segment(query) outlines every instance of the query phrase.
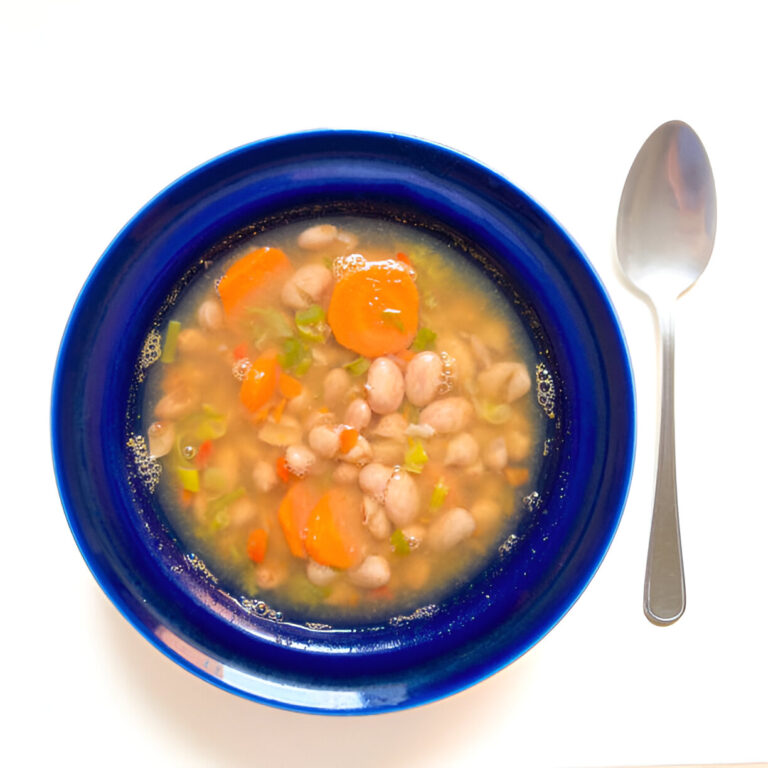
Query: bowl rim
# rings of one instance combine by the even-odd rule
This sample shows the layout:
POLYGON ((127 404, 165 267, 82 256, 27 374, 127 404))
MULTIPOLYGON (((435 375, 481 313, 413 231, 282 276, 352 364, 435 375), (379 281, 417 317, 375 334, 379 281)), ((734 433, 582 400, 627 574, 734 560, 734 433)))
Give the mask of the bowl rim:
POLYGON ((524 654, 558 624, 582 594, 603 562, 621 520, 629 491, 636 451, 636 404, 634 379, 625 336, 610 298, 596 271, 582 250, 560 223, 534 199, 503 176, 474 158, 438 143, 398 133, 357 130, 324 130, 291 133, 257 140, 224 152, 194 167, 163 188, 135 213, 114 237, 95 264, 79 292, 67 322, 58 351, 51 390, 51 441, 53 466, 60 498, 70 530, 83 559, 101 588, 122 616, 159 651, 196 676, 222 689, 249 699, 288 710, 321 714, 371 714, 404 709, 429 703, 461 691, 484 680, 524 654), (626 461, 615 483, 619 489, 612 500, 615 511, 612 527, 607 531, 599 553, 563 601, 565 606, 556 616, 531 635, 531 640, 512 656, 486 666, 477 673, 436 683, 429 691, 395 705, 369 706, 363 709, 343 709, 313 705, 306 706, 264 697, 207 673, 200 663, 194 663, 184 652, 183 643, 174 649, 149 630, 136 608, 109 584, 109 580, 96 563, 77 521, 77 511, 68 495, 64 475, 68 460, 61 435, 62 404, 58 399, 67 351, 73 342, 73 328, 96 278, 108 266, 109 256, 127 233, 156 207, 161 204, 181 186, 215 166, 256 149, 322 137, 389 140, 425 150, 435 150, 443 155, 469 165, 503 189, 510 190, 528 206, 549 222, 560 237, 580 259, 579 267, 585 272, 611 321, 609 332, 615 335, 620 356, 615 362, 627 385, 626 461))

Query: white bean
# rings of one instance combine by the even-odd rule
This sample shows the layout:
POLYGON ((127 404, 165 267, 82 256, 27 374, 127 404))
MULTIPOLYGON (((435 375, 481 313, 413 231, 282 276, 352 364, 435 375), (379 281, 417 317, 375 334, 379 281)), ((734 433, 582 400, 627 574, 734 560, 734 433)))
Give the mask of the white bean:
POLYGON ((154 415, 157 420, 173 420, 189 414, 197 406, 197 400, 185 389, 176 389, 163 396, 157 403, 154 411, 154 415))
POLYGON ((443 361, 439 354, 429 351, 425 351, 417 354, 408 364, 405 377, 405 392, 408 399, 412 404, 420 408, 432 402, 438 394, 443 380, 443 361))
POLYGON ((473 408, 470 402, 462 397, 449 397, 430 403, 420 414, 419 423, 429 425, 439 434, 448 434, 464 430, 472 420, 473 408))
POLYGON ((499 471, 503 469, 507 465, 508 459, 508 455, 506 443, 504 437, 497 437, 490 441, 486 447, 483 454, 483 459, 487 467, 492 470, 499 471))
POLYGON ((369 406, 373 412, 380 414, 389 414, 395 412, 401 405, 405 389, 404 381, 402 373, 396 364, 388 358, 380 357, 373 361, 368 371, 366 389, 369 406))
POLYGON ((394 468, 378 463, 371 463, 361 469, 358 480, 361 489, 365 494, 369 495, 378 501, 383 502, 386 488, 394 472, 394 468))
POLYGON ((358 242, 357 236, 352 233, 348 232, 344 230, 339 230, 337 234, 337 240, 344 246, 345 250, 349 250, 354 249, 358 242))
POLYGON ((180 354, 193 354, 202 352, 208 349, 209 343, 206 335, 196 328, 185 328, 179 332, 177 342, 177 349, 180 354))
POLYGON ((309 264, 297 269, 284 285, 281 292, 281 300, 288 307, 295 310, 305 309, 314 304, 322 303, 332 284, 332 273, 325 266, 318 264, 309 264))
POLYGON ((298 477, 304 477, 316 462, 316 456, 310 449, 301 444, 287 446, 285 457, 287 467, 292 473, 298 477))
POLYGON ((363 561, 360 566, 348 572, 349 580, 357 586, 368 589, 375 589, 383 586, 389 582, 390 578, 390 567, 386 558, 378 555, 369 555, 363 561))
POLYGON ((300 442, 302 435, 302 431, 298 421, 294 418, 283 414, 280 423, 269 420, 265 422, 258 432, 259 439, 264 442, 275 447, 286 447, 292 444, 300 442))
POLYGON ((270 491, 277 485, 278 479, 275 468, 273 463, 262 460, 258 460, 254 466, 252 475, 255 487, 261 492, 266 493, 270 491))
POLYGON ((531 378, 525 365, 518 362, 500 362, 492 365, 478 375, 477 382, 481 394, 495 401, 511 403, 524 395, 531 389, 531 378))
POLYGON ((422 439, 428 439, 432 437, 436 434, 434 428, 428 425, 414 424, 409 424, 405 431, 405 436, 422 439))
POLYGON ((406 431, 408 427, 408 422, 402 414, 398 413, 392 413, 382 417, 372 432, 374 436, 405 442, 406 438, 406 431))
POLYGON ((360 467, 362 467, 370 462, 372 457, 372 450, 370 444, 364 437, 360 435, 355 444, 348 452, 340 455, 339 458, 344 462, 360 467))
POLYGON ((321 564, 309 558, 306 568, 306 574, 309 581, 315 585, 321 587, 331 584, 338 576, 337 572, 333 568, 321 564))
POLYGON ((334 424, 334 418, 333 414, 326 410, 324 411, 314 411, 308 414, 303 423, 304 429, 308 432, 312 431, 315 427, 322 425, 330 426, 334 424))
POLYGON ((334 368, 326 374, 323 384, 323 396, 325 404, 330 408, 334 409, 342 403, 346 394, 352 385, 351 376, 344 368, 334 368))
POLYGON ((477 441, 471 434, 464 432, 452 438, 449 442, 447 448, 446 457, 444 462, 446 466, 468 467, 477 461, 479 454, 479 447, 477 441))
POLYGON ((336 226, 329 224, 319 224, 308 228, 299 235, 297 241, 299 247, 309 250, 316 251, 321 250, 331 245, 335 240, 337 236, 338 230, 336 226))
POLYGON ((340 447, 340 436, 337 430, 328 425, 319 425, 310 430, 308 437, 309 446, 316 454, 323 458, 330 459, 336 456, 340 447))
POLYGON ((278 586, 287 578, 287 570, 284 566, 276 564, 260 564, 256 569, 256 582, 258 587, 262 589, 272 589, 278 586))
POLYGON ((224 316, 222 307, 219 301, 215 299, 208 299, 199 306, 197 313, 197 320, 199 325, 208 330, 214 331, 218 330, 222 327, 224 320, 224 316))
POLYGON ((409 473, 405 471, 396 470, 391 477, 386 487, 384 497, 384 503, 387 514, 390 519, 396 526, 401 527, 411 522, 419 512, 419 495, 417 485, 409 473))
POLYGON ((258 517, 258 509, 255 503, 247 497, 239 499, 232 503, 228 509, 228 514, 229 524, 235 527, 251 523, 258 517))
POLYGON ((386 540, 389 536, 391 532, 391 525, 385 511, 383 506, 370 496, 364 496, 363 501, 364 524, 375 539, 380 540, 386 540))
POLYGON ((475 519, 466 509, 458 507, 446 511, 431 524, 427 533, 427 543, 430 549, 437 551, 444 551, 450 549, 473 533, 476 527, 475 519))
POLYGON ((471 334, 469 337, 469 341, 472 352, 480 366, 481 369, 487 369, 492 365, 491 356, 487 346, 477 335, 471 334))
POLYGON ((334 483, 341 484, 353 484, 357 482, 360 469, 352 464, 339 463, 332 473, 332 479, 334 483))
POLYGON ((159 458, 169 453, 174 444, 175 434, 175 430, 173 424, 169 422, 156 421, 149 426, 148 431, 148 435, 149 453, 152 458, 159 458))
POLYGON ((347 407, 344 418, 344 423, 349 426, 360 431, 366 428, 369 424, 371 420, 371 411, 370 407, 366 401, 360 398, 356 398, 347 407))

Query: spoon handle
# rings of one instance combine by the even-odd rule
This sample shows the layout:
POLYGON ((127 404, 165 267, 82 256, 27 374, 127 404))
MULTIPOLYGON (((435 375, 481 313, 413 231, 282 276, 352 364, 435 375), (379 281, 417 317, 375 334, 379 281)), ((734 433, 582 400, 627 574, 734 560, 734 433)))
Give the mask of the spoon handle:
POLYGON ((672 307, 664 307, 657 310, 662 344, 662 386, 657 474, 654 505, 646 570, 644 596, 644 608, 646 616, 651 622, 660 625, 668 625, 680 618, 685 608, 685 587, 679 525, 676 480, 674 407, 674 328, 672 307))

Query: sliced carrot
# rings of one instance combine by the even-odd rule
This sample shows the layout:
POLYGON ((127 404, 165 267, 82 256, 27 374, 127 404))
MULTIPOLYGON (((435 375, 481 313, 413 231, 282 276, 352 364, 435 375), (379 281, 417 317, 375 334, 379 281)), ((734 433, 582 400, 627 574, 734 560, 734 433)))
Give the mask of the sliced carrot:
POLYGON ((284 398, 292 399, 300 395, 303 390, 303 386, 299 380, 281 371, 278 384, 280 393, 284 398))
POLYGON ((248 558, 257 563, 261 563, 264 559, 266 554, 268 539, 268 535, 266 530, 259 528, 251 531, 248 537, 246 546, 248 558))
POLYGON ((305 547, 310 557, 321 564, 336 568, 347 569, 358 565, 362 559, 365 540, 365 533, 362 522, 362 499, 360 493, 348 487, 334 487, 322 496, 309 517, 305 547))
POLYGON ((318 410, 318 412, 323 413, 329 413, 330 411, 328 407, 326 406, 321 406, 318 410))
POLYGON ((418 324, 419 298, 415 283, 408 270, 397 261, 381 262, 368 262, 367 266, 357 271, 347 273, 337 282, 333 291, 328 312, 328 321, 336 339, 340 344, 368 358, 397 353, 410 345, 416 333, 418 324))
POLYGON ((285 398, 282 398, 274 409, 273 414, 273 418, 276 423, 280 423, 287 401, 285 398))
POLYGON ((229 315, 235 314, 243 310, 246 304, 259 302, 266 292, 288 274, 291 268, 289 260, 280 249, 266 247, 251 251, 230 266, 218 284, 218 291, 225 312, 229 315))
POLYGON ((396 255, 396 259, 401 262, 409 266, 413 265, 412 264, 409 258, 406 254, 402 252, 398 252, 396 255))
POLYGON ((242 342, 233 348, 233 356, 236 361, 243 359, 247 356, 247 342, 242 342))
POLYGON ((528 482, 530 475, 529 470, 524 467, 507 467, 504 471, 505 476, 510 485, 517 487, 521 486, 528 482))
POLYGON ((310 516, 318 501, 319 493, 313 483, 301 481, 293 485, 287 492, 280 504, 278 511, 278 519, 291 552, 295 557, 306 558, 305 540, 307 536, 307 527, 310 516))
POLYGON ((243 403, 250 411, 255 412, 264 407, 273 396, 277 384, 278 374, 278 367, 274 353, 268 352, 258 357, 253 363, 241 385, 240 398, 243 403))
POLYGON ((212 452, 213 446, 212 440, 209 439, 204 441, 200 446, 195 457, 195 464, 201 468, 206 466, 210 458, 212 452))
POLYGON ((343 428, 340 434, 340 452, 344 454, 348 453, 357 443, 359 437, 359 433, 356 429, 350 428, 343 428))
POLYGON ((288 483, 291 478, 291 473, 286 461, 285 457, 281 456, 276 460, 276 471, 278 476, 284 483, 288 483))

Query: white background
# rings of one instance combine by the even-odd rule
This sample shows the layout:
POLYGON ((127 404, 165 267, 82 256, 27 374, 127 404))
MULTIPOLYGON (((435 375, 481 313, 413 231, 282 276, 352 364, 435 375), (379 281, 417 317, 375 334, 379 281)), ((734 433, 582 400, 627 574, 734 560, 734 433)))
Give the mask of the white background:
POLYGON ((768 529, 765 438, 766 180, 768 176, 765 29, 756 2, 485 3, 353 2, 9 2, 0 3, 2 302, 2 428, 3 735, 0 746, 4 764, 351 766, 596 766, 650 763, 740 762, 768 760, 766 612, 768 529), (55 489, 49 452, 48 407, 55 352, 72 304, 92 265, 125 221, 159 189, 213 155, 258 138, 321 126, 399 131, 434 140, 465 152, 504 174, 546 206, 581 244, 605 283, 626 331, 637 383, 639 428, 634 479, 622 524, 601 569, 582 598, 551 634, 511 667, 464 693, 415 711, 365 718, 337 719, 281 712, 236 698, 196 679, 156 652, 121 618, 93 581, 70 536, 55 489), (624 179, 636 151, 655 126, 674 117, 690 122, 707 145, 718 188, 718 236, 710 267, 693 290, 679 301, 677 378, 678 478, 688 597, 687 613, 671 628, 652 627, 642 615, 641 599, 653 483, 655 443, 656 350, 651 310, 618 278, 612 250, 615 215, 624 179))

